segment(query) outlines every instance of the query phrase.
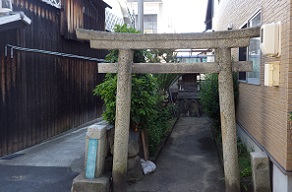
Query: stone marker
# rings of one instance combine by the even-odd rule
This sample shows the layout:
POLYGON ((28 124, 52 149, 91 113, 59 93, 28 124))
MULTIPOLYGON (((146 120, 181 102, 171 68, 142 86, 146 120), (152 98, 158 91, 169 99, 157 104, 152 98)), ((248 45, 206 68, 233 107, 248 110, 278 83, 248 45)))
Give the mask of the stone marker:
POLYGON ((85 145, 86 150, 85 161, 85 172, 80 173, 73 181, 71 192, 108 192, 110 184, 110 175, 104 175, 104 166, 106 153, 107 149, 106 141, 106 131, 113 127, 102 121, 90 126, 89 125, 86 135, 86 147, 85 145))
POLYGON ((269 160, 267 156, 264 152, 251 152, 251 161, 252 171, 253 187, 253 191, 256 192, 269 192, 271 191, 270 176, 269 164, 269 160))
POLYGON ((104 170, 105 154, 105 145, 106 125, 103 125, 95 124, 90 126, 89 125, 86 135, 86 140, 85 161, 85 177, 90 179, 95 178, 97 178, 101 176, 104 170))

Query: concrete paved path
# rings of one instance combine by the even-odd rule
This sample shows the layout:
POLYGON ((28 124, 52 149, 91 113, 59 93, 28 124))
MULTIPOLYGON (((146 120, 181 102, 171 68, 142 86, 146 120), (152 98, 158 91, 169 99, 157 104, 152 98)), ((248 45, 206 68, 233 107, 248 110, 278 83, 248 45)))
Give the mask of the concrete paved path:
MULTIPOLYGON (((145 176, 144 179, 128 187, 128 191, 135 192, 209 192, 219 192, 224 191, 223 174, 219 164, 217 153, 211 135, 209 127, 210 121, 205 117, 181 117, 178 121, 168 143, 160 155, 157 162, 157 169, 155 173, 145 176)), ((73 179, 82 171, 84 162, 85 138, 86 128, 72 130, 68 133, 38 145, 14 154, 5 158, 0 158, 0 192, 70 192, 73 179)))
POLYGON ((0 159, 0 192, 70 192, 73 179, 82 171, 84 163, 84 159, 86 127, 78 129, 74 129, 65 134, 64 134, 48 141, 6 157, 0 159))
POLYGON ((157 160, 157 168, 156 172, 146 176, 140 181, 127 187, 129 192, 223 192, 224 188, 223 173, 219 163, 219 159, 217 153, 215 145, 211 137, 211 133, 209 128, 211 121, 206 117, 180 117, 168 142, 165 148, 157 160))

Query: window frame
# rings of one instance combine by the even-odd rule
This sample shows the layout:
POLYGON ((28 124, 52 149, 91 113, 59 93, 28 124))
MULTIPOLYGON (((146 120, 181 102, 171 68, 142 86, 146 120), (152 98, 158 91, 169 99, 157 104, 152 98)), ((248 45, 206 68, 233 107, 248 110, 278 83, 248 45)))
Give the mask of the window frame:
POLYGON ((0 0, 0 9, 7 8, 11 10, 13 10, 12 7, 12 1, 10 0, 5 0, 8 2, 9 6, 10 7, 3 7, 3 0, 0 0))
MULTIPOLYGON (((156 14, 144 14, 143 19, 144 29, 143 33, 151 33, 149 34, 157 33, 158 31, 158 15, 156 14), (147 28, 146 22, 147 23, 154 23, 156 24, 154 28, 147 28), (146 19, 150 19, 151 17, 155 17, 155 22, 148 22, 150 21, 146 19)), ((135 15, 135 26, 138 26, 138 15, 135 15)))
MULTIPOLYGON (((244 82, 248 84, 256 85, 260 85, 260 72, 259 70, 259 74, 256 81, 258 82, 254 82, 250 80, 249 76, 251 72, 239 72, 238 75, 238 81, 240 82, 244 82), (245 73, 245 78, 240 78, 244 75, 245 73)), ((254 13, 252 17, 251 17, 242 25, 241 25, 240 29, 254 27, 252 24, 252 22, 256 17, 260 15, 260 24, 255 26, 260 26, 262 22, 262 13, 261 8, 254 13)), ((244 54, 245 56, 245 61, 249 61, 250 59, 250 54, 249 52, 250 46, 246 47, 243 47, 239 48, 239 52, 238 54, 239 58, 241 57, 241 54, 244 54), (242 51, 245 50, 245 53, 240 52, 242 51)), ((261 53, 260 51, 259 58, 259 69, 260 71, 261 61, 261 53)), ((243 59, 239 59, 239 61, 243 61, 241 60, 243 59)), ((259 37, 254 37, 257 38, 261 38, 259 37)))

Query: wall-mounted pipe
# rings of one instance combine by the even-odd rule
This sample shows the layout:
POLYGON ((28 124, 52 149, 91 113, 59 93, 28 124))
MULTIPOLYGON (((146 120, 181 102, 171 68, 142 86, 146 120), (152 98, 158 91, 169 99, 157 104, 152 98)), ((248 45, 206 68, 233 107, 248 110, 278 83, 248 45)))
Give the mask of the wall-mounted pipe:
POLYGON ((8 48, 10 48, 10 55, 12 59, 13 57, 13 52, 14 48, 16 50, 28 52, 39 53, 45 54, 58 56, 63 57, 73 58, 86 60, 100 62, 105 62, 105 60, 103 59, 94 58, 85 56, 83 56, 72 54, 65 53, 52 51, 37 49, 28 48, 16 46, 14 45, 7 44, 5 47, 5 55, 7 58, 8 54, 8 48))

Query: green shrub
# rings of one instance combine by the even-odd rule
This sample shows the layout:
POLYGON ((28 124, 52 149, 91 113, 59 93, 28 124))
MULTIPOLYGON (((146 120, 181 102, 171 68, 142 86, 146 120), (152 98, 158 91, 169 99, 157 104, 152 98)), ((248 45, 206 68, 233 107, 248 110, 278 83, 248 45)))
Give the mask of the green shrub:
MULTIPOLYGON (((203 110, 207 115, 213 119, 216 124, 216 125, 220 125, 220 108, 219 101, 218 80, 218 74, 213 73, 215 74, 206 74, 205 79, 201 84, 201 90, 199 94, 200 100, 203 110)), ((233 73, 234 96, 235 102, 238 97, 238 77, 237 73, 233 73)))
POLYGON ((252 174, 251 164, 250 155, 246 147, 240 139, 238 137, 237 141, 238 157, 240 172, 240 176, 241 178, 246 177, 250 177, 252 174))
POLYGON ((148 136, 149 142, 149 149, 150 155, 154 155, 158 146, 161 142, 167 135, 169 132, 171 128, 171 122, 170 124, 172 118, 170 105, 162 107, 160 101, 160 105, 156 105, 155 110, 155 112, 152 118, 149 118, 149 120, 147 124, 146 131, 148 136))
POLYGON ((199 95, 203 110, 208 116, 215 120, 219 120, 220 118, 219 96, 218 89, 218 74, 206 74, 205 79, 202 83, 201 81, 201 89, 199 95))
MULTIPOLYGON (((141 124, 144 124, 147 116, 151 116, 154 111, 152 106, 156 104, 157 91, 156 86, 156 80, 152 75, 148 74, 132 74, 132 85, 131 108, 131 126, 135 127, 141 124)), ((94 95, 100 96, 104 101, 106 108, 102 115, 105 120, 114 125, 115 119, 116 108, 117 74, 107 74, 105 78, 104 82, 96 86, 94 90, 94 95)), ((133 62, 138 63, 145 62, 145 51, 141 50, 135 50, 134 55, 133 62)), ((133 28, 128 28, 125 24, 121 26, 116 24, 114 31, 124 33, 140 33, 133 28)), ((118 50, 113 50, 106 56, 106 60, 110 62, 118 62, 118 50)))
POLYGON ((109 123, 114 125, 115 121, 116 100, 117 80, 117 75, 113 74, 106 74, 104 81, 101 84, 97 85, 93 91, 93 94, 97 96, 100 96, 103 101, 104 101, 105 109, 103 112, 102 116, 104 120, 105 120, 109 123))
MULTIPOLYGON (((169 127, 169 119, 171 119, 171 114, 169 108, 165 107, 162 107, 162 103, 163 99, 162 95, 159 93, 157 79, 151 74, 132 74, 132 83, 131 106, 130 117, 131 123, 130 127, 134 128, 138 127, 146 130, 149 140, 149 145, 150 151, 154 151, 157 146, 160 142, 162 138, 165 134, 169 127)), ((94 95, 100 96, 104 101, 105 109, 102 115, 105 120, 112 124, 115 124, 116 106, 117 74, 106 74, 104 82, 96 86, 94 90, 94 95)), ((134 63, 145 62, 146 55, 150 53, 144 50, 135 50, 134 55, 134 63)), ((113 50, 106 56, 106 60, 110 62, 118 62, 118 50, 113 50)), ((132 28, 128 28, 124 25, 115 27, 115 32, 134 33, 139 33, 132 28)))
MULTIPOLYGON (((152 75, 148 74, 132 74, 132 85, 131 106, 131 110, 130 114, 131 118, 131 123, 133 127, 143 124, 145 124, 146 119, 153 115, 154 111, 155 113, 153 106, 155 106, 157 101, 157 96, 158 98, 155 79, 152 75)), ((105 120, 112 124, 116 123, 115 122, 116 104, 117 78, 117 74, 107 74, 105 78, 104 82, 96 86, 94 90, 94 94, 100 96, 104 100, 105 106, 105 110, 102 115, 105 120)))
MULTIPOLYGON (((146 62, 147 55, 150 53, 146 50, 135 50, 134 55, 133 62, 136 63, 142 63, 146 62)), ((123 25, 115 25, 114 32, 119 33, 140 33, 139 31, 131 27, 127 27, 127 25, 125 24, 123 25)), ((117 62, 118 62, 118 50, 113 50, 106 56, 105 60, 112 63, 117 62)))

